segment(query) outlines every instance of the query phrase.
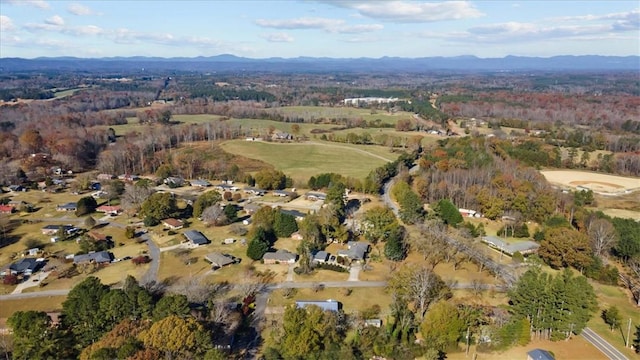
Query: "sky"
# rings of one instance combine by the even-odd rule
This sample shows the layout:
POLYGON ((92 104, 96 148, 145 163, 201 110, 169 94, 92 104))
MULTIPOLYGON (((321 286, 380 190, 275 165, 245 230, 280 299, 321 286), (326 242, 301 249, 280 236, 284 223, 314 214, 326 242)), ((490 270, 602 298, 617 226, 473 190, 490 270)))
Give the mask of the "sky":
POLYGON ((252 58, 284 57, 291 58, 300 56, 345 58, 418 57, 474 55, 483 58, 495 58, 509 55, 549 57, 559 55, 640 55, 640 0, 612 1, 512 0, 490 1, 334 0, 229 1, 221 0, 179 1, 157 0, 66 1, 58 0, 0 0, 0 58, 12 57, 71 56, 86 58, 125 56, 190 57, 229 54, 252 58))

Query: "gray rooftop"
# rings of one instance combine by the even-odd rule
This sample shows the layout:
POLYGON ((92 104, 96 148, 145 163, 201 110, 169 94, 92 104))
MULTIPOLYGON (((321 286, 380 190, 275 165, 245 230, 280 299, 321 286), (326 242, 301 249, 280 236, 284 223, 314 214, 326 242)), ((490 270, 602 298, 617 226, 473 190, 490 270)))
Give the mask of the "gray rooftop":
POLYGON ((322 262, 327 261, 328 257, 329 257, 329 253, 325 251, 317 251, 313 256, 312 260, 316 261, 320 261, 322 262))
POLYGON ((195 230, 189 230, 184 232, 184 235, 187 239, 188 240, 194 244, 198 245, 202 245, 207 244, 210 242, 208 238, 203 234, 199 231, 195 230))
POLYGON ((263 259, 266 260, 273 260, 281 262, 287 262, 298 259, 297 258, 297 254, 292 253, 287 250, 281 249, 278 250, 274 252, 268 252, 264 254, 263 259))
POLYGON ((369 249, 369 244, 364 242, 355 242, 351 241, 347 243, 348 250, 339 250, 338 255, 347 257, 353 260, 363 260, 365 256, 369 249))
POLYGON ((218 252, 215 252, 205 255, 205 259, 214 265, 214 266, 221 267, 231 264, 235 262, 234 259, 218 252))
POLYGON ((519 252, 522 254, 526 254, 534 252, 538 249, 540 245, 533 241, 523 241, 510 244, 502 239, 495 236, 482 236, 482 241, 494 248, 504 252, 509 255, 513 255, 515 252, 519 252))
POLYGON ((29 273, 35 271, 39 267, 40 263, 34 258, 23 258, 13 263, 8 268, 13 272, 20 273, 18 274, 25 273, 29 273))
POLYGON ((548 351, 540 349, 535 349, 528 352, 527 353, 528 357, 533 360, 555 360, 555 358, 548 351))
POLYGON ((338 311, 340 308, 340 302, 333 300, 327 300, 325 301, 296 301, 296 307, 299 308, 305 308, 309 306, 316 306, 320 307, 323 311, 338 311))
POLYGON ((112 261, 112 255, 107 251, 102 251, 98 252, 91 253, 78 255, 74 256, 74 263, 84 263, 88 262, 103 263, 108 263, 112 261))

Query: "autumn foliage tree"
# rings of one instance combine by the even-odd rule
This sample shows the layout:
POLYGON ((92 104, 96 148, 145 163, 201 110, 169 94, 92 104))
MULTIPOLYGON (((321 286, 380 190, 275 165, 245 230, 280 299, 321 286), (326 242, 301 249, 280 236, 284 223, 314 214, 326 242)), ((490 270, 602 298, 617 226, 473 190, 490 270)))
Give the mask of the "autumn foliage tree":
POLYGON ((139 337, 147 348, 158 350, 167 358, 197 358, 203 356, 213 345, 210 337, 201 324, 191 317, 184 318, 172 315, 155 322, 147 331, 142 332, 139 337))

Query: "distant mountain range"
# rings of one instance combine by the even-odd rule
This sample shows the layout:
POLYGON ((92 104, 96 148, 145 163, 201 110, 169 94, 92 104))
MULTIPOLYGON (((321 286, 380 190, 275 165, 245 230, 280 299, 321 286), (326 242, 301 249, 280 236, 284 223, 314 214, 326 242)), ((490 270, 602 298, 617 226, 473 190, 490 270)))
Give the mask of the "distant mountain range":
POLYGON ((370 72, 420 72, 443 71, 469 72, 530 71, 640 71, 640 56, 628 56, 624 57, 588 55, 582 56, 527 57, 511 56, 500 58, 480 58, 473 56, 409 58, 392 57, 372 58, 341 58, 311 57, 254 59, 225 54, 211 57, 177 57, 171 58, 149 57, 119 57, 99 58, 45 57, 32 59, 14 58, 0 58, 0 73, 27 71, 63 71, 92 72, 96 71, 119 72, 171 71, 226 72, 351 72, 355 73, 370 72))

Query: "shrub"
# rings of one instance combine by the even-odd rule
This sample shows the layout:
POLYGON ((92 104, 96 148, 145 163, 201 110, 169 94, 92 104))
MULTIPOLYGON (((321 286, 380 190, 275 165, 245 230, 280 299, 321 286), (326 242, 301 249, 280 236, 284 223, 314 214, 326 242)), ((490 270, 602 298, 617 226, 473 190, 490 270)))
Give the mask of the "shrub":
POLYGON ((335 264, 321 263, 317 263, 315 267, 320 269, 324 269, 339 272, 348 272, 348 269, 342 266, 340 266, 335 264))
POLYGON ((158 219, 154 217, 150 216, 146 216, 143 221, 144 225, 148 227, 155 226, 159 224, 160 223, 158 219))
POLYGON ((125 229, 125 237, 128 239, 133 239, 135 236, 135 229, 131 226, 127 226, 125 229))
POLYGON ((146 264, 147 263, 151 262, 151 260, 148 256, 144 255, 145 256, 138 256, 132 259, 133 264, 138 265, 146 264))
POLYGON ((6 275, 5 275, 3 279, 3 284, 8 285, 15 285, 18 283, 18 279, 16 275, 10 274, 6 275))

